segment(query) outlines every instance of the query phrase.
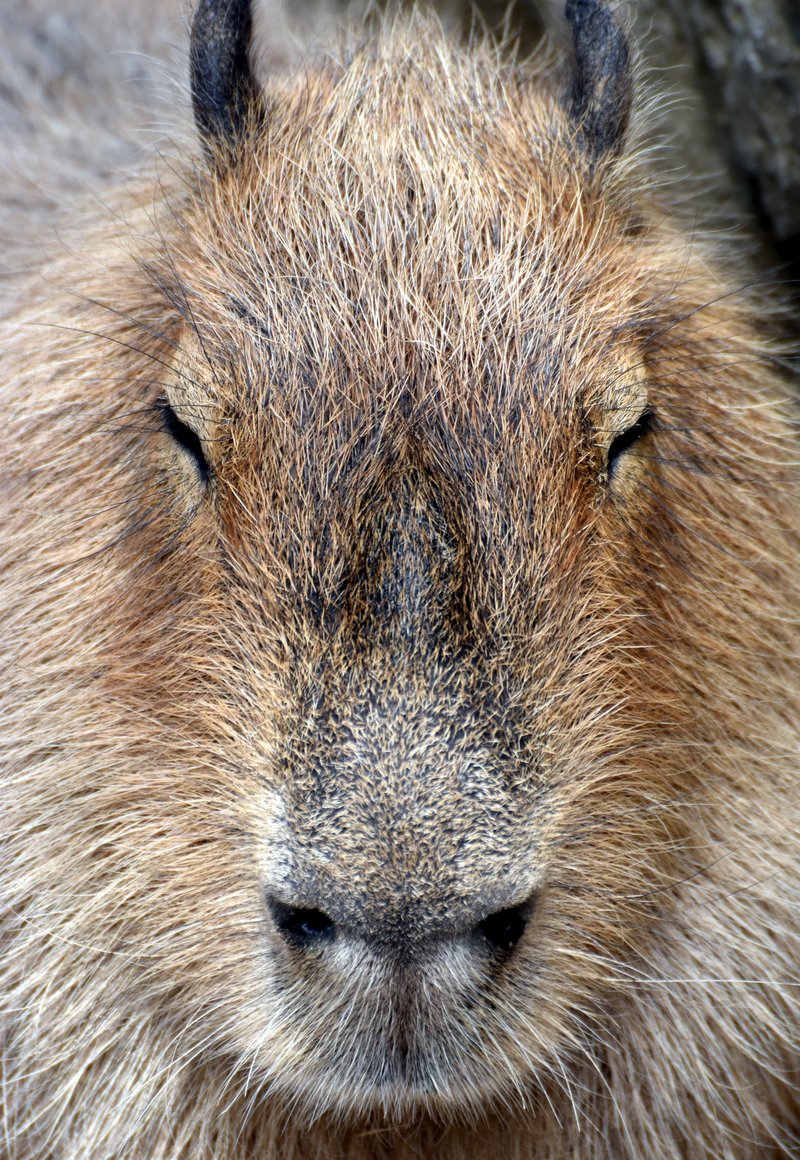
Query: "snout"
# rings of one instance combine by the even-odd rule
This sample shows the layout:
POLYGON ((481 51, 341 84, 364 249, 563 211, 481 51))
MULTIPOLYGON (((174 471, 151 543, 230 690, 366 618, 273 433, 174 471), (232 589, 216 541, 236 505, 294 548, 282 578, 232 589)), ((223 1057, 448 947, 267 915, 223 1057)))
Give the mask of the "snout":
POLYGON ((482 1108, 486 1100, 512 1086, 528 1059, 521 1029, 529 1007, 527 966, 538 959, 535 916, 542 903, 537 892, 495 890, 473 898, 430 893, 424 899, 408 890, 405 899, 372 893, 356 897, 332 889, 315 893, 306 888, 287 899, 285 888, 268 895, 266 904, 274 953, 270 958, 280 982, 278 1017, 292 1051, 293 1098, 306 1097, 312 1107, 347 1108, 349 1115, 379 1112, 393 1120, 424 1111, 436 1115, 482 1108))
POLYGON ((520 899, 498 906, 487 900, 478 899, 452 907, 426 907, 418 902, 399 905, 357 909, 352 906, 337 906, 334 900, 315 900, 289 901, 273 896, 267 897, 267 908, 273 925, 288 947, 301 954, 323 956, 337 942, 353 946, 360 945, 374 953, 386 955, 400 962, 410 961, 443 945, 457 945, 476 958, 502 959, 512 954, 525 935, 536 904, 536 891, 520 899))

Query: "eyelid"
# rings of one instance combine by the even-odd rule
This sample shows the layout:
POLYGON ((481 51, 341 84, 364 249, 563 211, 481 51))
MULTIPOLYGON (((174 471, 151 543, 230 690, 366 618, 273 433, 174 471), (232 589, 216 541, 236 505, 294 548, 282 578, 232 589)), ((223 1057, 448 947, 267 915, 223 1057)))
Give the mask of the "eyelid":
POLYGON ((193 460, 196 468, 203 482, 207 482, 211 475, 212 471, 204 452, 202 441, 193 428, 182 420, 166 398, 158 400, 157 406, 162 420, 163 427, 176 443, 180 445, 193 460))
POLYGON ((609 478, 612 478, 619 460, 634 444, 654 429, 655 421, 655 413, 651 408, 647 407, 636 422, 617 435, 612 441, 608 449, 607 458, 607 469, 609 478))

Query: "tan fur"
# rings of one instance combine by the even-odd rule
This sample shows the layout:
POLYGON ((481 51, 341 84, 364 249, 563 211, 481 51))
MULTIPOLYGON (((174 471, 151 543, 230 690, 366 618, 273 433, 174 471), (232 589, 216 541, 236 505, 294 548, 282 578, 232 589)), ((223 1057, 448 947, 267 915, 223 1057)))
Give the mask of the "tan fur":
POLYGON ((268 116, 231 168, 209 166, 198 150, 109 190, 60 227, 38 274, 15 289, 2 339, 3 414, 0 477, 2 544, 2 1148, 14 1160, 436 1157, 442 1160, 758 1159, 798 1154, 798 887, 798 470, 788 389, 761 334, 769 305, 746 291, 714 244, 685 231, 647 179, 647 157, 629 149, 590 172, 562 111, 560 75, 532 75, 485 44, 459 50, 419 18, 294 76, 269 81, 268 116), (371 947, 310 964, 289 952, 268 919, 264 901, 301 867, 312 870, 352 925, 439 920, 488 890, 536 891, 537 905, 520 946, 488 981, 459 949, 397 967, 371 947), (214 475, 207 490, 154 409, 162 396, 201 437, 214 475), (425 1084, 377 1083, 399 1025, 416 1051, 425 1084), (657 426, 606 474, 607 449, 649 403, 657 426))

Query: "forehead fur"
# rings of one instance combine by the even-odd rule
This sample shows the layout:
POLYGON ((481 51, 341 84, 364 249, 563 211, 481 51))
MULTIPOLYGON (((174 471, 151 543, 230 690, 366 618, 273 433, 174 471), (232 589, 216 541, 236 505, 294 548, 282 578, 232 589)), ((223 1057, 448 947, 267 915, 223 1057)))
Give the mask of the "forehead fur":
POLYGON ((612 338, 642 291, 629 234, 630 172, 624 206, 616 195, 613 162, 605 173, 590 175, 560 102, 561 77, 527 76, 521 66, 498 59, 498 49, 488 44, 476 51, 460 51, 428 20, 417 16, 410 29, 402 26, 383 31, 339 60, 327 59, 298 79, 269 81, 263 95, 263 114, 235 165, 215 171, 200 192, 191 232, 203 285, 193 288, 220 308, 214 318, 224 343, 234 326, 250 340, 240 344, 284 378, 293 368, 305 383, 311 366, 322 388, 325 367, 346 365, 360 384, 410 379, 427 388, 453 374, 477 383, 486 371, 507 383, 538 362, 539 379, 557 354, 561 367, 588 324, 612 338))
MULTIPOLYGON (((507 585, 510 561, 496 555, 504 539, 528 569, 536 565, 530 542, 551 526, 569 527, 577 503, 574 487, 565 500, 558 482, 582 454, 580 416, 587 397, 617 383, 651 273, 610 169, 589 173, 559 100, 559 78, 531 77, 488 44, 468 53, 451 45, 432 22, 416 18, 412 26, 386 30, 336 60, 328 58, 297 80, 274 79, 264 90, 262 110, 239 157, 201 177, 176 261, 190 332, 194 327, 193 299, 203 302, 203 328, 184 390, 220 404, 232 462, 244 440, 261 444, 259 488, 283 546, 276 553, 286 567, 288 537, 322 552, 326 539, 340 549, 356 535, 368 560, 361 530, 381 527, 381 502, 415 491, 405 510, 427 506, 424 520, 457 549, 471 539, 507 585), (547 494, 536 493, 535 476, 544 466, 550 481, 547 494), (448 488, 462 511, 448 509, 448 488)), ((397 556, 397 529, 392 550, 386 532, 377 549, 397 556)), ((408 575, 425 572, 415 560, 408 575)))

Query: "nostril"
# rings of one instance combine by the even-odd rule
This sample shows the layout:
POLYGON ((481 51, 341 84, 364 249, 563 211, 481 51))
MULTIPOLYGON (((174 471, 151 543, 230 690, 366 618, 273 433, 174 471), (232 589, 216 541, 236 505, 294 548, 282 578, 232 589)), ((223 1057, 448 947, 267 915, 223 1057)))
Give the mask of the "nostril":
POLYGON ((520 940, 526 928, 533 904, 530 899, 518 905, 502 909, 487 916, 475 926, 474 933, 483 939, 494 952, 510 952, 520 940))
POLYGON ((314 908, 289 906, 275 899, 268 899, 268 906, 273 922, 279 931, 288 941, 301 948, 308 948, 318 943, 332 939, 335 933, 335 925, 332 919, 322 911, 314 908))

